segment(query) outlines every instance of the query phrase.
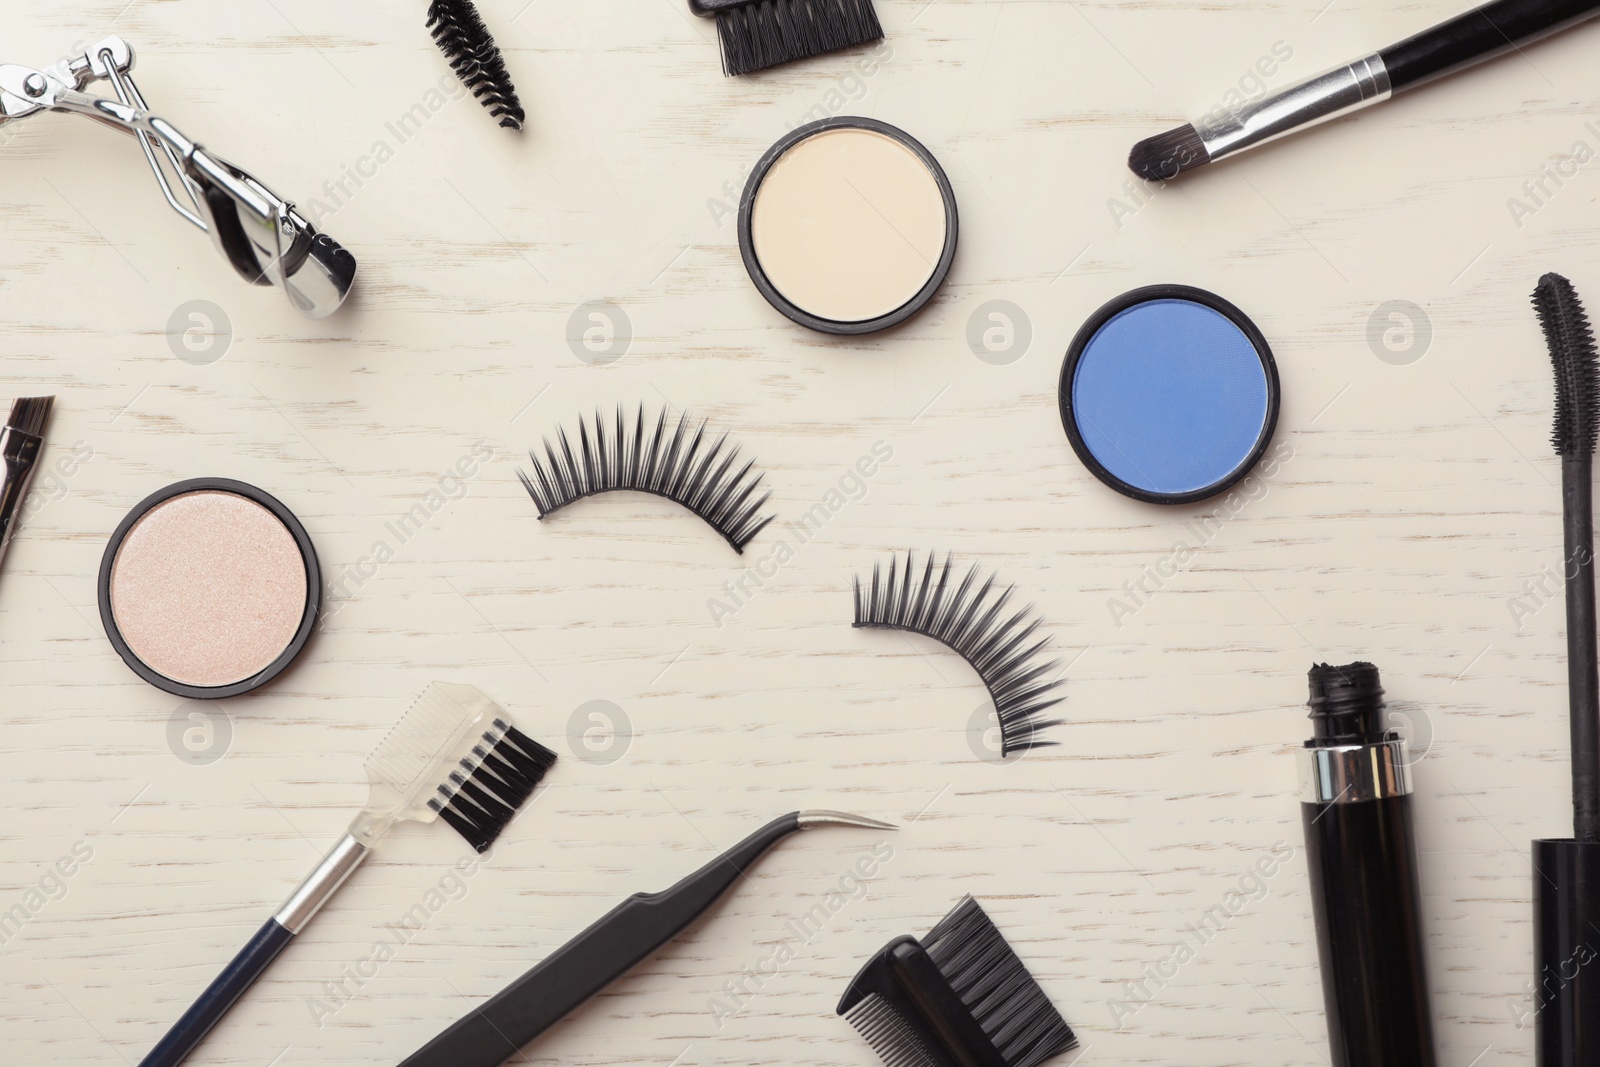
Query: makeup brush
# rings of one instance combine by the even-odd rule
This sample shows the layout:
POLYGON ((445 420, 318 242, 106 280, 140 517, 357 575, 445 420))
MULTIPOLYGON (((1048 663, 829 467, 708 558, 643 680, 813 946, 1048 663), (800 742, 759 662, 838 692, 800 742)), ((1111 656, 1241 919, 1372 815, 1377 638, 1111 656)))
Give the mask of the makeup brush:
POLYGON ((881 39, 884 35, 872 0, 688 0, 694 14, 715 19, 721 44, 725 76, 739 75, 881 39))
POLYGON ((472 0, 432 0, 428 13, 427 25, 436 44, 449 61, 458 78, 504 128, 521 130, 526 117, 499 48, 472 0))
POLYGON ((555 754, 515 729, 491 700, 473 686, 433 683, 368 758, 369 801, 339 842, 142 1061, 139 1067, 175 1067, 189 1054, 397 823, 409 821, 427 823, 442 818, 480 853, 485 853, 556 760, 555 754))
POLYGON ((1202 119, 1137 143, 1129 155, 1130 170, 1148 181, 1161 181, 1302 128, 1343 116, 1361 108, 1388 100, 1391 96, 1512 51, 1521 46, 1570 27, 1600 13, 1600 0, 1495 0, 1373 54, 1234 109, 1219 106, 1202 119))
POLYGON ((43 445, 43 435, 54 401, 54 397, 37 397, 15 400, 5 427, 0 430, 0 497, 0 561, 4 556, 7 548, 18 527, 21 507, 26 497, 43 445))
POLYGON ((526 1045, 604 989, 696 920, 743 877, 765 853, 795 832, 831 826, 893 830, 894 826, 861 816, 831 811, 796 811, 772 821, 664 892, 634 894, 493 997, 468 1013, 405 1060, 399 1067, 498 1067, 526 1045))
POLYGON ((1564 556, 1574 829, 1573 838, 1536 840, 1533 844, 1536 988, 1535 1031, 1536 1062, 1544 1067, 1600 1062, 1600 976, 1593 974, 1593 931, 1600 928, 1600 685, 1597 681, 1596 616, 1591 478, 1600 414, 1600 379, 1595 342, 1586 314, 1569 280, 1554 273, 1541 277, 1532 298, 1547 341, 1554 372, 1556 396, 1552 441, 1562 459, 1564 556))

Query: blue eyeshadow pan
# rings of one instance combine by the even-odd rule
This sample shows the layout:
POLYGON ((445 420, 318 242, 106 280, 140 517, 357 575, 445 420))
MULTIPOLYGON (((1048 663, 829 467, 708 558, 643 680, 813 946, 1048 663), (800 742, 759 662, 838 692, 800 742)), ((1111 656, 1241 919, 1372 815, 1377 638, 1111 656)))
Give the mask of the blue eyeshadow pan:
POLYGON ((1279 406, 1279 384, 1274 357, 1258 329, 1238 308, 1214 294, 1188 286, 1166 285, 1141 288, 1109 302, 1086 321, 1069 349, 1059 388, 1063 424, 1078 456, 1097 477, 1120 492, 1143 501, 1176 504, 1204 499, 1229 489, 1253 467, 1272 438, 1279 406))

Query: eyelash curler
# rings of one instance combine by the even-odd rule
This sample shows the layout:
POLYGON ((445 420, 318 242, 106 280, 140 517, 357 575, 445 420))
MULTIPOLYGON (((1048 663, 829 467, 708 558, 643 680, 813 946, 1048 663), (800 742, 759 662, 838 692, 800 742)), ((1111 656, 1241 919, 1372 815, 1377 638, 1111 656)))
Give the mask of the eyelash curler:
POLYGON ((345 301, 357 271, 354 257, 246 171, 201 148, 163 119, 151 114, 131 75, 135 54, 127 41, 113 35, 95 44, 83 55, 44 71, 13 64, 0 65, 0 126, 49 110, 78 114, 137 138, 168 204, 180 215, 209 235, 236 272, 250 284, 280 286, 297 309, 314 320, 331 314, 345 301), (114 100, 84 93, 86 87, 99 80, 108 81, 118 97, 114 100))

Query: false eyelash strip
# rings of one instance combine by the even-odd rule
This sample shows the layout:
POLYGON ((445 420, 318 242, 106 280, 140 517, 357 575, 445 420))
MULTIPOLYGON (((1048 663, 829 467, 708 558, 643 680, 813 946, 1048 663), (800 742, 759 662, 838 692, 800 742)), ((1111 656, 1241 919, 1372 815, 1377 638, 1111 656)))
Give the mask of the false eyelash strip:
POLYGON ((546 437, 543 457, 530 450, 533 476, 518 471, 519 479, 537 506, 541 520, 584 497, 615 491, 643 492, 670 499, 698 515, 740 552, 776 516, 760 514, 771 493, 757 494, 764 475, 753 470, 753 460, 735 468, 739 449, 727 443, 726 434, 708 440, 705 421, 691 428, 689 415, 683 414, 669 434, 665 409, 658 417, 652 430, 647 430, 643 405, 630 422, 619 405, 614 423, 608 425, 597 410, 592 424, 580 417, 576 450, 564 428, 554 444, 546 437))
POLYGON ((979 582, 980 569, 976 563, 957 584, 952 582, 954 558, 948 553, 941 566, 931 551, 919 577, 910 551, 903 562, 892 556, 885 575, 881 564, 874 564, 870 586, 864 587, 859 576, 854 581, 855 627, 905 630, 933 638, 963 657, 982 679, 994 701, 1002 733, 1001 756, 1056 743, 1039 739, 1040 731, 1060 723, 1060 719, 1040 720, 1040 714, 1063 699, 1054 693, 1061 682, 1044 677, 1059 666, 1059 660, 1042 661, 1050 638, 1032 639, 1041 622, 1028 607, 1005 614, 1014 587, 997 590, 993 574, 979 582))
POLYGON ((428 13, 427 25, 436 44, 448 60, 457 77, 503 127, 520 131, 526 117, 499 48, 472 0, 432 0, 428 13))

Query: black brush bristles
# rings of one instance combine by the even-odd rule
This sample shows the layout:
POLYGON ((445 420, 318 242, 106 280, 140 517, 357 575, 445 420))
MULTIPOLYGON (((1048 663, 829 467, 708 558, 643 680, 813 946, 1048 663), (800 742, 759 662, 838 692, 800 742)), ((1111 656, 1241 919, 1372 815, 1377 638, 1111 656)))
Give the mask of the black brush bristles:
POLYGON ((1586 313, 1570 281, 1558 274, 1548 273, 1539 280, 1532 299, 1545 335, 1555 376, 1556 401, 1552 440, 1556 453, 1564 457, 1595 453, 1597 438, 1597 418, 1600 414, 1600 375, 1594 338, 1586 313))
POLYGON ((428 13, 427 25, 437 46, 446 57, 458 78, 503 127, 520 131, 526 117, 499 48, 472 0, 432 0, 428 13))
POLYGON ((448 780, 437 787, 436 795, 427 804, 480 854, 487 851, 558 758, 554 752, 527 737, 506 721, 497 718, 482 739, 448 776, 448 780))
POLYGON ((921 944, 1010 1067, 1033 1067, 1077 1045, 1074 1033, 979 904, 969 895, 922 939, 921 944))
POLYGON ((564 428, 555 443, 546 438, 544 458, 532 451, 533 476, 518 471, 519 479, 537 506, 541 520, 574 502, 592 495, 616 491, 644 492, 675 501, 696 514, 721 534, 738 553, 775 517, 760 514, 771 493, 759 493, 763 477, 749 460, 736 468, 738 448, 727 443, 726 435, 709 438, 704 421, 693 427, 686 413, 669 433, 664 409, 649 430, 642 405, 630 421, 620 406, 610 425, 597 411, 592 424, 580 417, 576 450, 564 428))
POLYGON ((1040 733, 1061 720, 1041 720, 1039 715, 1062 700, 1053 694, 1062 681, 1045 679, 1060 663, 1040 660, 1050 638, 1033 639, 1040 622, 1028 608, 1006 613, 1013 587, 997 590, 993 574, 979 582, 979 568, 975 563, 958 583, 953 582, 954 558, 947 554, 941 566, 931 552, 919 576, 910 551, 903 564, 894 556, 885 570, 875 563, 869 588, 855 578, 855 627, 913 631, 938 641, 962 656, 981 677, 994 701, 1001 730, 1001 757, 1055 743, 1040 739, 1040 733))
POLYGON ((690 0, 691 9, 698 15, 715 18, 721 45, 724 74, 729 76, 740 75, 882 39, 884 33, 871 0, 690 0))
POLYGON ((1210 163, 1211 159, 1202 139, 1191 123, 1138 142, 1130 152, 1128 166, 1135 174, 1147 181, 1166 181, 1176 177, 1181 173, 1210 163))
POLYGON ((20 398, 13 403, 7 423, 8 428, 37 437, 42 437, 53 406, 54 397, 20 398))
POLYGON ((1580 843, 1600 841, 1600 657, 1596 653, 1597 627, 1593 519, 1592 470, 1600 408, 1600 386, 1594 337, 1580 300, 1568 279, 1552 273, 1541 277, 1532 298, 1546 338, 1554 374, 1556 392, 1552 442, 1562 461, 1563 535, 1574 836, 1580 843))

